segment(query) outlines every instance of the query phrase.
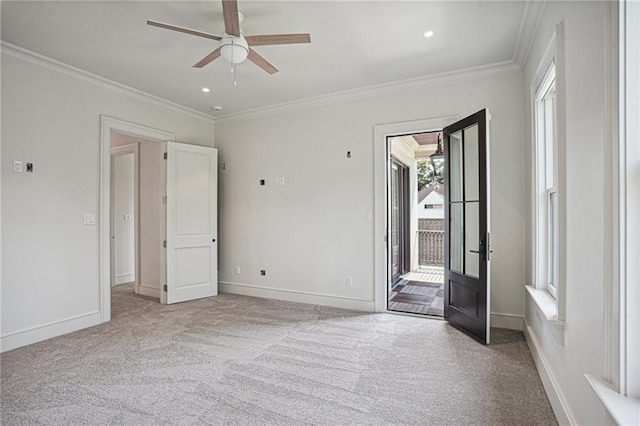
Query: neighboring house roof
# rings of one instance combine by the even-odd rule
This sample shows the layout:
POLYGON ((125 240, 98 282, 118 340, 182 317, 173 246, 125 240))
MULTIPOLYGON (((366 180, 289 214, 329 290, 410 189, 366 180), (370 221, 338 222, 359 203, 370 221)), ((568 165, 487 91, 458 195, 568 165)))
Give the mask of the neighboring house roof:
POLYGON ((424 188, 418 192, 418 203, 420 203, 430 194, 435 191, 436 192, 441 195, 444 196, 444 186, 439 184, 434 184, 436 185, 430 185, 424 188))

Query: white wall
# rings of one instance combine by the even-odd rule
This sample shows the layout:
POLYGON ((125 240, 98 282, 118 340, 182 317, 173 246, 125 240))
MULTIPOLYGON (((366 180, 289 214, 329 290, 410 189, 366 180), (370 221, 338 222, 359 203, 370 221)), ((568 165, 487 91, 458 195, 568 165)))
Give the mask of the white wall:
POLYGON ((375 125, 457 115, 464 117, 486 107, 491 110, 492 176, 491 186, 494 242, 492 312, 520 316, 524 314, 524 289, 520 281, 524 275, 525 201, 524 197, 523 86, 521 72, 388 95, 248 119, 219 120, 216 125, 216 140, 225 169, 220 171, 220 272, 221 290, 373 309, 374 289, 373 222, 366 219, 366 210, 374 210, 374 169, 373 130, 375 125), (286 186, 273 186, 273 177, 285 176, 286 186), (353 286, 345 286, 345 276, 353 276, 353 286), (241 276, 234 273, 234 266, 241 266, 241 276), (264 177, 267 186, 259 186, 258 181, 264 177), (267 269, 267 276, 259 276, 260 269, 267 269), (352 151, 352 158, 346 158, 346 151, 352 151))
POLYGON ((154 100, 119 89, 74 72, 62 72, 63 67, 26 56, 3 47, 1 76, 2 80, 2 157, 5 161, 22 160, 34 163, 34 174, 13 173, 9 167, 2 167, 2 348, 5 350, 100 322, 98 230, 101 218, 96 216, 96 225, 83 225, 83 213, 98 213, 100 164, 100 115, 106 115, 174 133, 178 141, 214 147, 214 125, 211 120, 154 100))
MULTIPOLYGON (((604 366, 603 333, 604 262, 607 255, 604 250, 604 153, 605 93, 604 62, 605 7, 603 2, 547 2, 525 70, 527 158, 529 166, 531 151, 531 83, 557 23, 564 22, 566 59, 565 63, 566 97, 566 242, 566 282, 559 284, 566 286, 566 317, 564 331, 559 331, 543 318, 532 299, 527 297, 527 325, 538 346, 531 348, 547 362, 539 367, 555 381, 557 394, 565 400, 567 416, 578 424, 603 424, 606 419, 605 410, 584 378, 585 372, 602 376, 604 366)), ((528 214, 527 259, 533 259, 532 215, 528 214)), ((527 284, 533 284, 533 266, 530 260, 527 265, 527 284)), ((527 185, 528 210, 530 212, 531 186, 527 185)), ((532 167, 528 166, 530 180, 532 167)))
POLYGON ((120 155, 112 156, 113 182, 112 186, 113 196, 113 226, 112 233, 114 237, 114 272, 115 276, 113 281, 115 285, 135 281, 135 255, 134 180, 134 153, 120 155))

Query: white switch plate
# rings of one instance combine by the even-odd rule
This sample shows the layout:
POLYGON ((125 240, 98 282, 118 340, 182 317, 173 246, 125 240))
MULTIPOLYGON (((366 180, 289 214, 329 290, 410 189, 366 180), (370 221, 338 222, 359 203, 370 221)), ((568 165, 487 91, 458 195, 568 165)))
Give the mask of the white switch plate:
POLYGON ((16 172, 23 172, 22 161, 14 161, 13 164, 13 171, 16 172))
POLYGON ((279 180, 279 184, 281 185, 285 185, 285 181, 283 177, 282 176, 279 180))
POLYGON ((240 275, 241 271, 240 267, 238 266, 236 266, 235 269, 235 273, 236 275, 240 275))
POLYGON ((369 220, 373 220, 373 212, 371 211, 367 211, 366 214, 366 219, 369 220))
POLYGON ((274 184, 276 185, 280 185, 280 181, 279 178, 275 177, 277 178, 274 178, 274 184))
POLYGON ((94 225, 95 223, 95 214, 84 214, 83 219, 83 224, 86 225, 94 225))
POLYGON ((353 284, 353 278, 351 277, 346 277, 346 285, 348 286, 352 286, 353 284))

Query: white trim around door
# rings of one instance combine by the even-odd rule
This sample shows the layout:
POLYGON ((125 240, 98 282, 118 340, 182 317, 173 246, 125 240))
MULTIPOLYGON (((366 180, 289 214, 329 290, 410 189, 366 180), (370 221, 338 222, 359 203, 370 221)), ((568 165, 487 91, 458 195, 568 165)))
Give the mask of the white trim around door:
POLYGON ((374 126, 374 304, 376 312, 385 312, 387 308, 387 267, 387 245, 386 238, 388 217, 387 204, 387 162, 388 158, 387 137, 418 133, 440 131, 445 127, 457 121, 459 116, 444 117, 374 126))
POLYGON ((110 198, 111 176, 111 133, 116 132, 136 137, 154 140, 161 142, 175 140, 175 134, 106 116, 101 116, 100 147, 100 186, 99 201, 100 205, 99 212, 99 260, 100 306, 101 322, 108 322, 111 318, 111 285, 110 222, 111 202, 110 198))

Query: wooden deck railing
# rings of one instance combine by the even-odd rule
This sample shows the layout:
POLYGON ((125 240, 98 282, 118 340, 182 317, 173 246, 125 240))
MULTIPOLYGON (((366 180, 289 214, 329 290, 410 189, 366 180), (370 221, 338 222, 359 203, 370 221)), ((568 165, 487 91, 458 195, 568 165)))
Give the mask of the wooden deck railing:
POLYGON ((444 265, 444 231, 436 230, 417 230, 418 237, 419 265, 444 265))

